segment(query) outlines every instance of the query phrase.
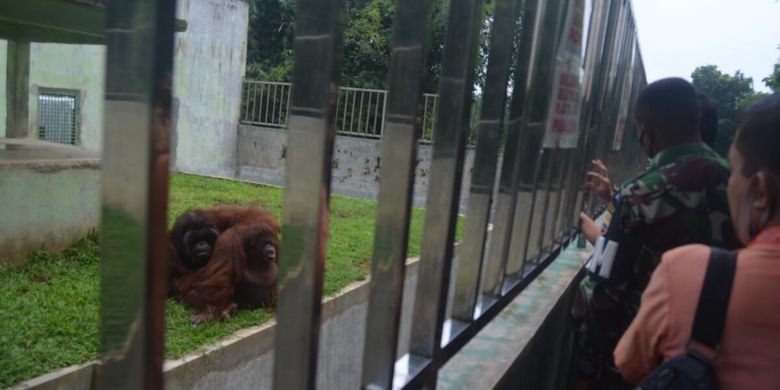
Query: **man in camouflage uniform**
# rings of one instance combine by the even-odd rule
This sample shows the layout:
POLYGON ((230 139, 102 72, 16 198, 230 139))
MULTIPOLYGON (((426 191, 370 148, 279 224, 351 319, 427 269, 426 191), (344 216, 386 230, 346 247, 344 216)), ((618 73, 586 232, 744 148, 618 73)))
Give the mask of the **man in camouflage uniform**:
MULTIPOLYGON (((638 96, 636 118, 642 144, 652 160, 648 169, 635 178, 624 183, 613 197, 608 209, 611 213, 611 222, 605 233, 597 239, 593 257, 586 267, 588 274, 581 284, 572 310, 576 335, 575 358, 575 388, 610 389, 632 388, 620 376, 613 363, 612 351, 638 310, 641 296, 663 252, 681 245, 699 243, 733 249, 739 245, 730 220, 726 189, 729 172, 728 163, 700 141, 699 114, 696 92, 692 85, 683 79, 671 78, 655 82, 647 86, 638 96)), ((580 224, 589 225, 596 224, 585 215, 580 224)))

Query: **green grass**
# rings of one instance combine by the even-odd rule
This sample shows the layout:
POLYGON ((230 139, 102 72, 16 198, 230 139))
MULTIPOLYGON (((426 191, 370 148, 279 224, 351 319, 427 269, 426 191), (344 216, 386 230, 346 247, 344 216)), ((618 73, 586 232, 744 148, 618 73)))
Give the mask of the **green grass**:
MULTIPOLYGON (((3 316, 0 326, 0 389, 55 369, 96 359, 99 347, 99 287, 101 271, 97 236, 91 235, 63 252, 34 252, 22 266, 0 266, 0 312, 3 316)), ((376 202, 332 195, 330 206, 330 223, 324 289, 324 294, 332 295, 350 283, 365 278, 368 272, 372 253, 376 208, 376 202)), ((175 173, 171 178, 169 213, 169 226, 184 210, 222 204, 245 205, 261 205, 281 220, 283 197, 283 189, 175 173)), ((187 320, 194 311, 169 298, 166 309, 166 358, 177 358, 232 334, 237 330, 265 322, 274 316, 271 310, 240 310, 229 321, 192 325, 187 320)), ((409 256, 419 255, 424 210, 414 209, 410 229, 409 256)), ((462 219, 458 229, 458 236, 462 235, 462 219)))

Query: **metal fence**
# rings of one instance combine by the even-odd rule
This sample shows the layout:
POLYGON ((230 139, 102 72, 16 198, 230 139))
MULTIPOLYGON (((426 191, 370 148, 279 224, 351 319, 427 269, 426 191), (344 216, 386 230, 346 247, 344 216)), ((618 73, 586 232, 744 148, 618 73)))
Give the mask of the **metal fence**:
MULTIPOLYGON (((277 301, 273 383, 277 389, 307 389, 315 387, 330 185, 330 170, 335 129, 383 136, 381 176, 362 369, 361 386, 373 388, 435 388, 438 370, 520 293, 576 234, 574 226, 584 203, 581 185, 588 162, 595 157, 608 161, 616 182, 642 169, 644 159, 632 122, 615 143, 625 103, 629 117, 635 95, 646 82, 629 0, 593 0, 587 29, 582 28, 584 0, 496 0, 491 27, 485 86, 482 92, 465 230, 454 279, 450 279, 467 135, 470 125, 475 46, 482 21, 482 0, 450 0, 446 34, 439 94, 430 105, 433 148, 410 346, 403 358, 396 359, 417 147, 419 106, 429 107, 420 88, 432 0, 398 0, 387 94, 338 93, 342 0, 300 0, 298 4, 292 81, 296 88, 259 86, 245 89, 245 96, 272 96, 244 106, 244 112, 264 113, 253 118, 256 123, 287 123, 288 133, 285 203, 277 301), (574 121, 575 139, 547 144, 558 111, 561 96, 573 97, 581 111, 574 121), (582 83, 580 61, 566 77, 561 49, 587 36, 582 83), (503 159, 498 159, 503 125, 507 125, 503 159), (376 122, 380 100, 385 113, 382 126, 376 122), (567 90, 571 86, 582 87, 582 100, 567 90), (337 108, 359 100, 353 113, 337 108), (512 92, 507 94, 508 76, 513 60, 512 92), (454 283, 453 302, 446 302, 450 284, 454 283), (492 234, 486 234, 493 204, 492 234), (499 160, 498 195, 493 198, 499 160), (278 111, 278 103, 287 99, 291 103, 278 111), (512 42, 517 33, 520 38, 516 51, 512 42), (508 123, 502 123, 508 102, 508 123)), ((108 2, 107 35, 106 131, 103 162, 101 344, 102 361, 96 375, 98 388, 160 388, 162 384, 163 320, 165 292, 166 216, 170 99, 175 1, 119 0, 108 2)))
POLYGON ((290 94, 292 83, 263 81, 245 80, 243 84, 242 115, 242 122, 248 124, 272 127, 286 127, 289 113, 290 94))
MULTIPOLYGON (((385 121, 387 90, 382 90, 346 87, 340 87, 337 100, 336 121, 336 129, 338 134, 374 138, 381 138, 385 121)), ((245 124, 270 127, 287 128, 289 111, 291 83, 254 80, 244 80, 241 122, 245 124)), ((421 134, 420 141, 424 143, 432 143, 438 106, 438 94, 425 93, 423 104, 419 113, 421 120, 421 134)))

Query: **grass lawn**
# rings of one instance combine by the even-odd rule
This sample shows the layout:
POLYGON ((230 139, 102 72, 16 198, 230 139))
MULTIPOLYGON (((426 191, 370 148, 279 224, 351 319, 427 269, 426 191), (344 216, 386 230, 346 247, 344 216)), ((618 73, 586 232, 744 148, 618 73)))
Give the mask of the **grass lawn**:
MULTIPOLYGON (((91 235, 63 252, 35 252, 23 266, 0 266, 0 314, 0 389, 55 369, 92 360, 98 357, 99 340, 98 305, 100 265, 97 235, 91 235)), ((331 214, 324 288, 324 294, 332 295, 353 281, 364 279, 370 268, 375 220, 376 202, 337 196, 331 196, 331 214)), ((261 205, 281 220, 283 189, 175 173, 171 180, 169 214, 169 226, 179 214, 188 209, 213 206, 218 204, 261 205)), ((229 322, 192 325, 187 320, 194 311, 173 300, 168 300, 166 314, 166 358, 177 358, 227 336, 240 329, 263 323, 274 316, 271 310, 241 310, 229 322)), ((410 231, 409 256, 417 256, 420 251, 424 210, 414 209, 410 231)), ((458 237, 463 231, 459 224, 458 237)))

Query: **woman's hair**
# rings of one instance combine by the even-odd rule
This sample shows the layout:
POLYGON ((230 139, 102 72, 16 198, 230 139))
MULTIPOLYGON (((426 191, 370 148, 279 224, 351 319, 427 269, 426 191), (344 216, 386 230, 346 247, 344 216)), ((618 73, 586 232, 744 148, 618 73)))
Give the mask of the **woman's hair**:
POLYGON ((739 127, 735 140, 735 147, 742 157, 743 162, 742 175, 751 177, 758 172, 764 172, 766 177, 769 203, 767 209, 755 224, 750 223, 748 227, 748 234, 752 237, 762 229, 769 219, 774 217, 780 207, 780 94, 774 94, 751 105, 742 113, 739 127))
POLYGON ((743 160, 743 167, 742 174, 749 177, 761 170, 765 170, 780 176, 780 94, 774 94, 751 105, 742 112, 735 141, 735 146, 742 156, 743 160))

